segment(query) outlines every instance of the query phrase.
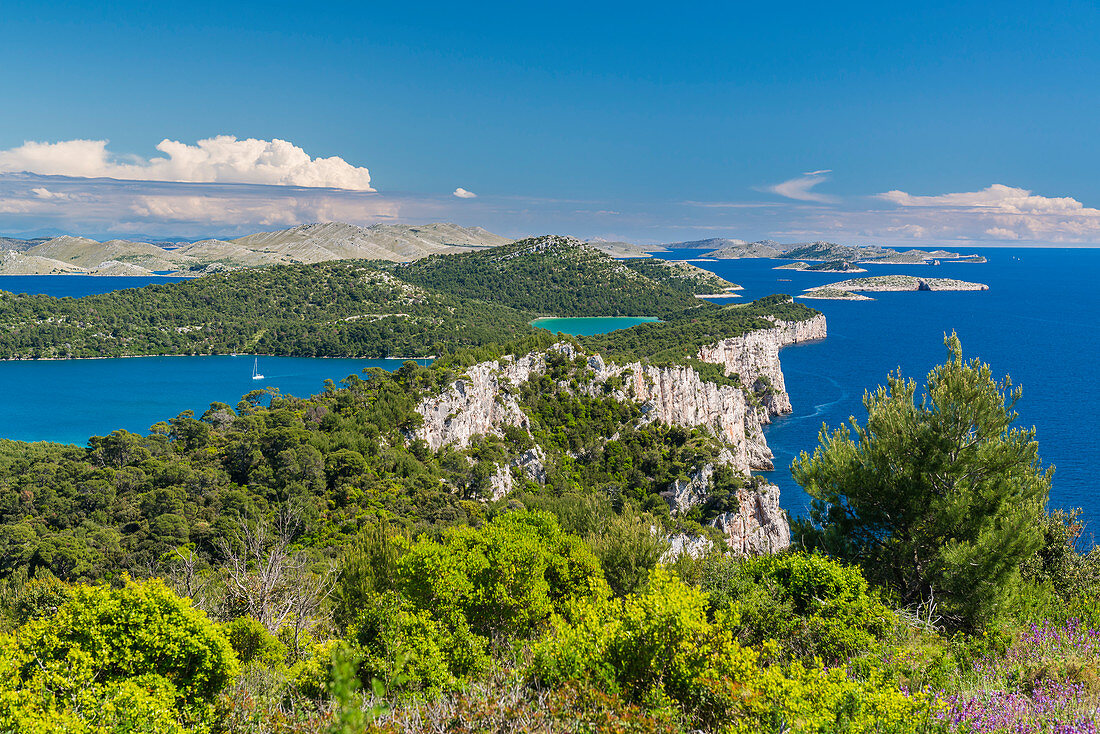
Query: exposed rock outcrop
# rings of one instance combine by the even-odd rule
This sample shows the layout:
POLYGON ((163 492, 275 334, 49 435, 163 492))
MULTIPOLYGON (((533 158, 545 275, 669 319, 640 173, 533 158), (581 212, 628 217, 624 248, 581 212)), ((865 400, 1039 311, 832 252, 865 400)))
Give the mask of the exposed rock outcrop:
POLYGON ((825 316, 818 315, 806 320, 794 322, 778 322, 775 328, 750 332, 741 336, 728 338, 699 350, 698 358, 703 361, 722 365, 727 375, 739 375, 742 383, 759 395, 761 401, 770 415, 787 414, 792 410, 779 360, 779 350, 786 346, 807 341, 825 338, 827 332, 825 316))
POLYGON ((530 422, 512 393, 513 388, 528 380, 536 363, 540 369, 544 364, 544 355, 532 354, 520 359, 502 363, 498 361, 481 363, 471 367, 442 393, 421 403, 416 409, 424 418, 423 424, 414 432, 417 437, 424 439, 434 451, 446 444, 455 444, 459 447, 466 447, 474 435, 498 434, 505 424, 528 428, 530 422))
POLYGON ((734 553, 750 555, 778 552, 790 546, 790 527, 786 516, 779 505, 779 489, 776 485, 766 484, 760 489, 746 488, 738 491, 739 508, 737 512, 727 512, 715 518, 711 524, 721 530, 729 547, 734 553))
POLYGON ((671 562, 683 555, 687 555, 693 558, 698 558, 704 556, 714 547, 714 543, 707 537, 703 536, 689 535, 685 533, 678 533, 668 537, 669 547, 661 559, 665 563, 671 562))
MULTIPOLYGON (((635 363, 621 366, 606 362, 601 355, 591 355, 587 363, 593 374, 590 388, 595 389, 614 377, 622 378, 622 386, 612 394, 618 399, 641 402, 645 420, 685 427, 707 426, 728 446, 729 464, 739 473, 746 476, 753 470, 771 470, 773 456, 764 439, 762 427, 772 416, 792 411, 777 353, 784 346, 826 336, 826 320, 820 315, 801 322, 778 322, 775 327, 728 339, 700 349, 698 359, 722 365, 727 375, 739 375, 744 388, 707 382, 693 368, 685 366, 657 367, 635 363)), ((546 354, 533 353, 516 360, 491 361, 472 366, 441 395, 427 399, 416 409, 425 419, 415 433, 435 450, 450 442, 464 448, 475 434, 498 434, 505 425, 528 427, 529 421, 511 391, 545 368, 546 354)), ((565 342, 552 349, 573 360, 577 350, 565 342)))

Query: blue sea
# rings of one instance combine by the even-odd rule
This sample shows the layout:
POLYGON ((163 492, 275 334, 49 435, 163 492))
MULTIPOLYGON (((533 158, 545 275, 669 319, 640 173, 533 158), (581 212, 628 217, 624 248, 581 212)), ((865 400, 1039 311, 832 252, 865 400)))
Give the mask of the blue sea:
MULTIPOLYGON (((1010 375, 1014 384, 1022 386, 1023 394, 1016 407, 1021 425, 1036 427, 1042 461, 1056 467, 1050 505, 1067 509, 1081 507, 1094 528, 1100 528, 1100 495, 1095 482, 1100 456, 1100 249, 1025 248, 981 248, 977 252, 990 260, 984 264, 943 262, 939 265, 866 265, 868 272, 853 275, 774 270, 782 261, 762 260, 695 261, 697 265, 744 286, 744 301, 777 292, 797 294, 806 288, 855 277, 897 273, 977 281, 989 285, 989 291, 869 293, 876 300, 858 302, 807 300, 802 302, 825 313, 828 323, 828 339, 784 349, 779 355, 795 413, 778 419, 764 431, 775 456, 776 471, 766 475, 781 488, 782 505, 794 516, 804 515, 808 507, 807 497, 790 477, 789 466, 800 451, 813 451, 822 423, 834 428, 853 416, 864 420, 863 392, 885 383, 886 374, 895 369, 921 383, 929 369, 945 360, 944 335, 953 331, 959 334, 966 357, 977 357, 990 364, 996 376, 1010 375)), ((669 259, 698 258, 698 250, 661 253, 669 259)))
POLYGON ((146 277, 130 276, 49 275, 0 275, 0 290, 16 293, 44 294, 59 297, 71 297, 75 298, 129 288, 138 288, 147 285, 180 282, 188 278, 164 276, 150 276, 146 277))

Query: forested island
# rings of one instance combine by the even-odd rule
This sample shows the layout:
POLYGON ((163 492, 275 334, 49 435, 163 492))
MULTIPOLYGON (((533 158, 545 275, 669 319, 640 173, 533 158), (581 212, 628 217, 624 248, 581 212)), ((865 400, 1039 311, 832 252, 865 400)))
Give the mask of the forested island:
POLYGON ((733 286, 692 269, 651 260, 621 263, 567 238, 550 237, 404 264, 356 261, 270 267, 74 300, 5 295, 0 304, 0 345, 13 357, 249 351, 295 354, 436 354, 430 367, 410 361, 392 373, 374 367, 304 398, 266 389, 157 422, 145 435, 116 431, 78 446, 0 441, 0 732, 300 732, 899 732, 1094 731, 1100 654, 1089 629, 1100 627, 1100 556, 1079 549, 1080 517, 1045 509, 1052 475, 1040 460, 1034 432, 1014 424, 1018 391, 948 337, 946 360, 919 384, 892 374, 865 398, 866 416, 822 434, 790 468, 813 502, 807 516, 792 522, 778 507, 778 489, 753 473, 773 467, 762 426, 791 409, 777 355, 782 346, 825 337, 824 316, 782 294, 731 307, 700 302, 695 295, 733 286), (656 315, 661 321, 577 340, 532 328, 527 321, 540 315, 656 315))
POLYGON ((507 341, 533 332, 528 323, 537 316, 673 316, 689 309, 711 308, 693 296, 733 285, 693 266, 652 261, 621 263, 570 238, 547 237, 523 241, 481 253, 430 257, 409 266, 377 261, 338 261, 304 265, 281 265, 208 275, 191 281, 118 291, 76 299, 0 292, 0 358, 11 359, 149 355, 254 353, 287 356, 349 356, 373 358, 437 355, 446 350, 507 341))

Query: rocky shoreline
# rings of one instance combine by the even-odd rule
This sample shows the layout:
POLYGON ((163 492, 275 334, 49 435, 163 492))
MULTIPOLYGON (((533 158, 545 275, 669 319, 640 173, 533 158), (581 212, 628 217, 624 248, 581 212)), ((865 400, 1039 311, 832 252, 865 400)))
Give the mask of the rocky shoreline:
POLYGON ((945 278, 933 278, 904 275, 886 275, 852 279, 807 289, 800 297, 805 298, 832 299, 873 300, 863 297, 853 298, 851 294, 865 292, 943 291, 986 291, 990 287, 985 284, 945 278), (839 295, 846 292, 850 295, 839 295))

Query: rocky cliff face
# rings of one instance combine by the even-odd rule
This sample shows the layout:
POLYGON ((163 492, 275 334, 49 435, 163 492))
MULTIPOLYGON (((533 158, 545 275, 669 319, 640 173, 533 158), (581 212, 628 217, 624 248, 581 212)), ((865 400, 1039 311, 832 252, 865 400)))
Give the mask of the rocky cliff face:
MULTIPOLYGON (((826 325, 823 315, 801 322, 778 322, 775 327, 724 340, 699 350, 698 359, 722 365, 727 375, 739 375, 741 387, 705 382, 696 370, 685 366, 659 367, 635 363, 619 366, 593 354, 588 360, 590 380, 576 389, 602 393, 608 380, 618 378, 612 396, 641 403, 645 420, 686 427, 706 426, 726 445, 716 463, 729 466, 747 478, 753 470, 771 470, 773 456, 765 441, 762 428, 774 415, 792 412, 778 357, 781 347, 826 336, 826 325)), ((440 395, 427 399, 416 409, 425 419, 414 433, 435 450, 449 443, 463 448, 478 434, 498 434, 507 425, 529 428, 529 420, 515 396, 517 387, 546 369, 547 354, 533 353, 521 358, 487 362, 473 366, 440 395)), ((741 553, 773 552, 789 545, 789 526, 778 502, 778 488, 767 484, 761 489, 745 489, 739 492, 739 512, 724 514, 715 520, 733 551, 741 553)), ((705 500, 716 464, 698 467, 693 475, 675 483, 665 495, 674 511, 683 511, 705 500)), ((492 484, 495 498, 506 496, 512 486, 511 467, 520 469, 537 482, 544 482, 543 455, 537 453, 517 458, 510 466, 500 468, 492 484)), ((571 359, 577 357, 574 346, 564 343, 551 348, 571 359)))
POLYGON ((723 340, 699 350, 698 358, 702 361, 723 365, 726 375, 739 375, 742 383, 747 387, 751 387, 767 410, 769 416, 790 413, 792 409, 780 366, 779 350, 786 346, 812 340, 825 338, 827 333, 825 316, 819 315, 806 320, 797 322, 778 322, 774 328, 750 332, 744 335, 723 340))
POLYGON ((779 489, 776 485, 766 484, 757 489, 746 488, 738 491, 739 508, 737 512, 726 512, 714 519, 711 525, 721 530, 731 551, 738 554, 753 555, 778 552, 790 546, 790 527, 786 516, 779 505, 779 489))
POLYGON ((529 379, 534 369, 542 369, 545 362, 545 355, 531 354, 518 360, 485 362, 472 366, 444 392, 421 403, 416 409, 424 418, 423 424, 413 433, 416 437, 425 440, 434 451, 446 444, 466 447, 473 436, 498 433, 504 425, 528 427, 529 421, 513 394, 513 389, 529 379))

